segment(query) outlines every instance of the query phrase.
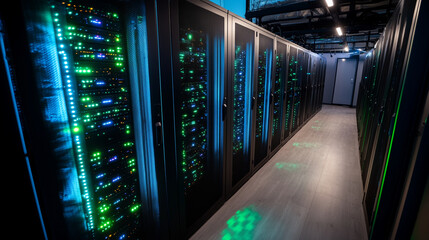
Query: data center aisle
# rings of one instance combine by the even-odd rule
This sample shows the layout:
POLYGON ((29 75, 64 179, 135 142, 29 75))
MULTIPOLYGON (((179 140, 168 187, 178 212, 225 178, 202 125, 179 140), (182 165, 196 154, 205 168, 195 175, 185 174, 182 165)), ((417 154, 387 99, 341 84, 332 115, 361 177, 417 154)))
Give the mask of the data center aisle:
POLYGON ((277 154, 268 162, 193 235, 191 239, 304 239, 367 239, 364 215, 361 203, 363 193, 360 173, 355 109, 347 107, 324 105, 321 111, 311 119, 293 138, 289 140, 277 154))

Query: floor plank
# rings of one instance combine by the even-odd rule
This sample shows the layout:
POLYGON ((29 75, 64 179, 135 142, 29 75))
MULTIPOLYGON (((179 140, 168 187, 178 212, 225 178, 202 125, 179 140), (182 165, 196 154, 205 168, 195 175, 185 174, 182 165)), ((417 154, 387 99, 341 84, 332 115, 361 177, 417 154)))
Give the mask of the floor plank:
POLYGON ((304 239, 367 239, 363 211, 361 203, 363 193, 360 175, 355 109, 347 107, 324 105, 321 111, 317 114, 274 156, 191 237, 192 240, 203 239, 304 239))

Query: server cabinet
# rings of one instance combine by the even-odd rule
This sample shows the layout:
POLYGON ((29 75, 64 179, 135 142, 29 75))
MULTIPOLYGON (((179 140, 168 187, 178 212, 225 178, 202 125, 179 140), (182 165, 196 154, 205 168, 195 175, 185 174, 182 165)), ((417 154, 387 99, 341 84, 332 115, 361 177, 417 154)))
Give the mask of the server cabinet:
POLYGON ((301 100, 299 118, 299 125, 302 126, 304 121, 305 121, 307 114, 307 107, 309 95, 308 92, 310 89, 310 83, 311 77, 310 79, 311 61, 311 56, 306 52, 304 52, 304 56, 302 64, 301 93, 301 100))
MULTIPOLYGON (((427 22, 427 18, 417 17, 418 12, 422 12, 421 6, 428 6, 419 1, 406 2, 401 1, 398 5, 382 36, 377 43, 376 48, 367 54, 361 86, 357 114, 363 179, 365 188, 363 203, 368 222, 370 238, 377 239, 381 237, 391 236, 395 231, 394 221, 397 213, 402 211, 400 198, 403 192, 408 190, 407 181, 407 172, 403 169, 410 169, 417 154, 418 142, 421 136, 419 132, 426 113, 422 114, 426 100, 428 86, 424 79, 427 74, 423 66, 427 65, 426 57, 428 49, 426 44, 427 34, 424 27, 427 22)), ((398 218, 396 224, 400 224, 398 218)))
POLYGON ((251 151, 252 115, 254 107, 253 95, 255 55, 255 29, 247 23, 235 17, 229 17, 231 33, 229 40, 232 51, 229 52, 229 77, 228 86, 229 92, 228 113, 231 131, 228 131, 229 147, 227 153, 227 166, 229 178, 227 181, 228 187, 227 191, 230 195, 240 186, 243 181, 251 172, 251 158, 252 160, 251 151))
POLYGON ((369 161, 367 161, 367 148, 372 144, 368 144, 368 138, 372 135, 370 130, 371 123, 370 119, 374 119, 374 107, 375 83, 376 75, 378 67, 379 49, 371 51, 367 55, 367 59, 365 63, 367 68, 370 68, 366 72, 365 76, 361 84, 362 88, 361 96, 362 101, 362 110, 364 110, 361 115, 362 117, 361 124, 361 131, 359 134, 360 145, 361 165, 363 180, 364 184, 366 181, 367 169, 369 166, 369 161))
POLYGON ((323 99, 323 95, 325 79, 326 63, 326 59, 324 58, 322 58, 322 66, 320 70, 319 81, 319 91, 318 96, 319 94, 317 108, 319 110, 322 106, 323 99))
POLYGON ((256 166, 266 158, 268 153, 269 140, 268 136, 269 132, 270 105, 271 97, 271 91, 274 51, 274 39, 266 34, 259 32, 257 39, 258 39, 257 64, 257 76, 254 89, 255 105, 254 122, 255 126, 254 147, 254 166, 256 166))
POLYGON ((373 104, 375 115, 377 120, 371 124, 368 130, 370 132, 366 156, 366 177, 365 185, 366 189, 365 200, 366 212, 370 222, 373 223, 375 219, 378 206, 377 202, 381 188, 379 184, 383 172, 383 168, 386 164, 386 156, 388 153, 388 147, 390 142, 389 138, 393 133, 392 125, 396 116, 395 109, 395 104, 390 104, 397 101, 397 95, 399 94, 401 81, 399 77, 401 77, 399 65, 404 63, 405 54, 404 50, 401 46, 404 31, 407 31, 406 25, 400 26, 401 19, 395 24, 390 24, 387 32, 381 40, 382 44, 379 48, 380 53, 377 65, 378 65, 377 74, 375 75, 377 92, 376 90, 373 101, 379 104, 373 104))
POLYGON ((302 125, 305 120, 305 116, 307 96, 308 96, 307 92, 309 77, 308 71, 310 66, 310 60, 309 62, 310 57, 308 53, 306 51, 300 50, 299 53, 300 70, 298 73, 300 85, 299 92, 299 96, 298 119, 298 126, 302 126, 302 125))
POLYGON ((42 227, 41 233, 51 239, 159 239, 188 237, 212 215, 228 196, 224 192, 234 193, 270 156, 270 149, 278 150, 284 139, 297 131, 301 74, 297 55, 308 51, 297 47, 253 24, 248 23, 209 1, 106 1, 55 1, 31 0, 13 2, 16 13, 1 9, 1 30, 2 76, 6 74, 13 98, 14 112, 19 118, 17 126, 22 132, 23 146, 22 155, 29 167, 29 178, 34 184, 35 200, 42 227), (289 47, 293 53, 288 55, 289 47))
POLYGON ((311 108, 311 113, 314 113, 317 107, 318 103, 318 96, 319 82, 321 65, 321 58, 317 56, 316 55, 315 64, 315 69, 312 69, 312 73, 311 74, 313 78, 312 83, 312 93, 311 108))
MULTIPOLYGON (((298 125, 297 124, 297 118, 299 103, 299 90, 298 69, 299 71, 298 65, 299 67, 298 60, 298 49, 292 46, 290 46, 289 57, 289 64, 288 83, 290 83, 290 95, 289 95, 291 103, 290 108, 290 132, 292 132, 297 129, 298 125)), ((286 120, 284 121, 287 121, 287 114, 289 114, 289 112, 287 108, 286 113, 286 120)), ((288 108, 289 108, 289 103, 287 107, 288 108)))
POLYGON ((323 93, 325 84, 325 80, 326 64, 327 60, 324 58, 322 58, 322 67, 320 71, 319 86, 319 93, 318 108, 319 110, 322 106, 323 98, 323 93))
POLYGON ((312 108, 311 112, 312 114, 318 109, 319 101, 319 96, 320 82, 322 66, 322 58, 318 56, 317 57, 315 61, 315 68, 316 69, 312 70, 313 81, 312 98, 312 102, 311 104, 312 108))
POLYGON ((272 152, 280 145, 283 133, 282 129, 283 125, 284 100, 286 95, 285 90, 286 83, 287 79, 287 45, 282 42, 277 40, 276 42, 275 59, 275 72, 272 85, 273 89, 272 102, 272 113, 271 136, 271 144, 270 148, 272 152))
POLYGON ((20 122, 20 117, 17 113, 18 105, 16 101, 16 92, 12 91, 13 87, 13 72, 11 71, 11 60, 8 56, 7 36, 5 36, 5 31, 2 17, 0 17, 0 71, 2 104, 3 112, 8 113, 3 115, 2 121, 4 125, 8 127, 3 130, 2 135, 4 139, 8 139, 3 144, 3 148, 7 150, 9 156, 13 156, 13 161, 6 161, 3 167, 5 169, 12 169, 16 173, 20 173, 19 178, 14 179, 14 184, 6 184, 3 191, 14 197, 5 198, 2 203, 11 208, 20 207, 15 209, 12 214, 7 214, 8 223, 5 224, 9 232, 15 233, 20 232, 20 238, 45 239, 46 233, 42 227, 43 222, 39 215, 39 211, 36 207, 38 203, 38 199, 34 196, 34 190, 30 174, 25 174, 28 170, 28 159, 26 156, 25 148, 22 143, 22 137, 23 131, 16 122, 20 122), (31 224, 27 225, 23 234, 21 224, 13 224, 21 221, 24 214, 26 222, 31 222, 31 224), (22 200, 25 199, 25 204, 22 204, 22 200), (18 204, 17 199, 21 200, 18 204))
POLYGON ((179 203, 181 213, 180 222, 189 234, 202 223, 207 214, 223 201, 224 193, 224 164, 223 160, 224 130, 224 120, 226 108, 224 99, 225 95, 224 91, 226 47, 226 12, 222 11, 203 2, 194 2, 180 1, 178 7, 178 21, 177 30, 178 36, 172 40, 177 48, 177 52, 173 52, 173 67, 178 70, 173 77, 174 83, 174 117, 176 129, 175 140, 177 167, 179 203))
POLYGON ((149 224, 144 215, 149 207, 149 201, 146 162, 154 159, 147 159, 144 150, 136 147, 138 143, 145 143, 146 133, 138 132, 136 126, 141 123, 143 117, 134 111, 140 107, 133 102, 128 56, 124 4, 116 2, 105 4, 51 1, 15 1, 13 7, 18 11, 11 13, 1 11, 5 29, 6 43, 2 47, 7 48, 11 74, 8 79, 11 83, 11 91, 15 93, 16 115, 20 117, 17 125, 23 130, 21 139, 34 192, 45 238, 58 239, 123 239, 128 238, 141 239, 144 235, 143 231, 149 224))
POLYGON ((299 127, 300 123, 300 114, 299 116, 301 105, 301 87, 303 76, 304 53, 302 50, 298 49, 292 50, 292 46, 291 49, 291 56, 294 51, 296 51, 295 59, 296 57, 296 59, 294 63, 296 68, 295 73, 296 76, 293 89, 293 102, 292 123, 292 127, 291 131, 295 131, 299 127))
POLYGON ((316 68, 317 68, 316 62, 317 56, 310 54, 309 57, 308 62, 309 60, 308 66, 307 75, 308 82, 307 84, 305 108, 305 119, 309 118, 313 112, 313 108, 314 94, 314 85, 316 68))
POLYGON ((287 76, 285 84, 284 95, 285 100, 284 104, 283 117, 283 140, 286 139, 290 136, 291 130, 291 125, 293 98, 293 88, 294 80, 293 80, 296 74, 293 62, 295 62, 295 58, 290 56, 291 54, 291 48, 288 44, 287 48, 286 59, 287 72, 287 76))

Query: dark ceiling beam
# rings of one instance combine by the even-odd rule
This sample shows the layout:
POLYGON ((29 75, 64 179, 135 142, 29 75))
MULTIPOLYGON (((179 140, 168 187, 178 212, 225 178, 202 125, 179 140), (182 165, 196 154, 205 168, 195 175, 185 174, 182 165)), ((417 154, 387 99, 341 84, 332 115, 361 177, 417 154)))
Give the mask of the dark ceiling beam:
MULTIPOLYGON (((371 37, 378 38, 381 34, 377 32, 378 33, 365 32, 361 32, 356 34, 351 34, 347 35, 347 38, 364 37, 371 39, 371 37)), ((335 37, 329 36, 330 37, 314 36, 310 36, 312 37, 307 37, 308 41, 309 40, 328 38, 337 38, 339 37, 335 37)))
MULTIPOLYGON (((334 44, 342 45, 343 46, 347 45, 351 48, 356 43, 363 43, 372 44, 378 39, 377 34, 373 35, 371 32, 379 32, 384 28, 393 9, 395 8, 396 0, 334 0, 334 7, 327 7, 325 0, 311 0, 304 2, 286 3, 282 6, 270 6, 257 10, 246 12, 246 18, 250 20, 255 19, 259 25, 283 37, 295 42, 300 45, 304 46, 311 45, 315 47, 316 39, 324 38, 330 41, 337 39, 334 44), (354 39, 348 36, 358 34, 365 30, 366 39, 359 40, 362 38, 354 39), (343 36, 338 36, 335 28, 339 26, 343 29, 343 36), (283 14, 292 13, 292 12, 300 13, 295 16, 288 18, 283 14), (300 12, 309 10, 311 14, 306 14, 300 12), (366 8, 362 8, 363 4, 369 4, 366 8)), ((329 43, 323 41, 316 44, 318 46, 329 43)))
MULTIPOLYGON (((295 24, 287 25, 279 25, 282 31, 283 35, 305 34, 310 33, 329 32, 333 34, 331 35, 336 35, 335 27, 337 26, 336 23, 333 24, 332 20, 327 19, 325 20, 320 20, 315 22, 309 23, 308 22, 304 23, 295 24)), ((344 36, 346 31, 354 32, 371 29, 376 29, 384 27, 385 23, 385 16, 381 15, 375 15, 363 19, 359 19, 353 26, 345 24, 343 25, 339 24, 343 28, 344 36)), ((275 26, 274 24, 269 26, 275 26)))
POLYGON ((356 0, 352 0, 350 1, 349 10, 347 14, 347 20, 349 24, 353 25, 355 21, 356 17, 356 0))
MULTIPOLYGON (((336 44, 341 44, 344 42, 340 41, 329 41, 325 42, 318 42, 310 43, 312 42, 307 42, 307 44, 315 45, 319 45, 336 44)), ((378 41, 378 39, 373 39, 371 40, 348 40, 348 43, 365 43, 369 42, 370 43, 374 43, 378 41)))
POLYGON ((271 15, 281 14, 286 13, 313 9, 317 8, 321 8, 325 6, 322 2, 322 1, 315 0, 317 1, 312 0, 314 1, 308 1, 289 4, 281 6, 272 7, 260 9, 261 10, 252 11, 248 11, 245 15, 246 19, 256 18, 260 18, 264 16, 271 15))
MULTIPOLYGON (((261 21, 261 24, 277 24, 286 23, 291 20, 295 20, 304 19, 310 18, 307 16, 298 16, 300 17, 286 18, 278 19, 274 19, 266 21, 261 21)), ((377 6, 378 7, 365 8, 354 10, 354 17, 356 17, 358 13, 366 12, 370 12, 378 10, 386 9, 390 6, 386 4, 387 5, 377 6)), ((316 19, 323 19, 330 18, 332 14, 328 13, 320 15, 314 15, 313 18, 316 19)), ((351 12, 350 10, 346 11, 339 11, 338 14, 339 16, 346 15, 348 16, 351 12)), ((389 11, 393 11, 392 9, 389 11)), ((348 21, 346 18, 345 21, 346 19, 348 23, 348 21)))

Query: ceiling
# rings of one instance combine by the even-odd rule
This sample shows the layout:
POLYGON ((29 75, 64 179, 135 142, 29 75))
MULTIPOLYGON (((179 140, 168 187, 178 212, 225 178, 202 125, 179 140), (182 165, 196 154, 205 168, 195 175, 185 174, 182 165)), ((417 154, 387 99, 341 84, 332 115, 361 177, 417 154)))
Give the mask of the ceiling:
POLYGON ((246 0, 246 18, 263 27, 287 39, 315 52, 343 52, 346 45, 352 51, 364 51, 372 48, 379 37, 393 12, 397 4, 398 0, 378 0, 374 1, 362 0, 333 0, 335 6, 329 7, 324 0, 246 0), (344 34, 339 36, 336 30, 337 25, 341 27, 344 34))

